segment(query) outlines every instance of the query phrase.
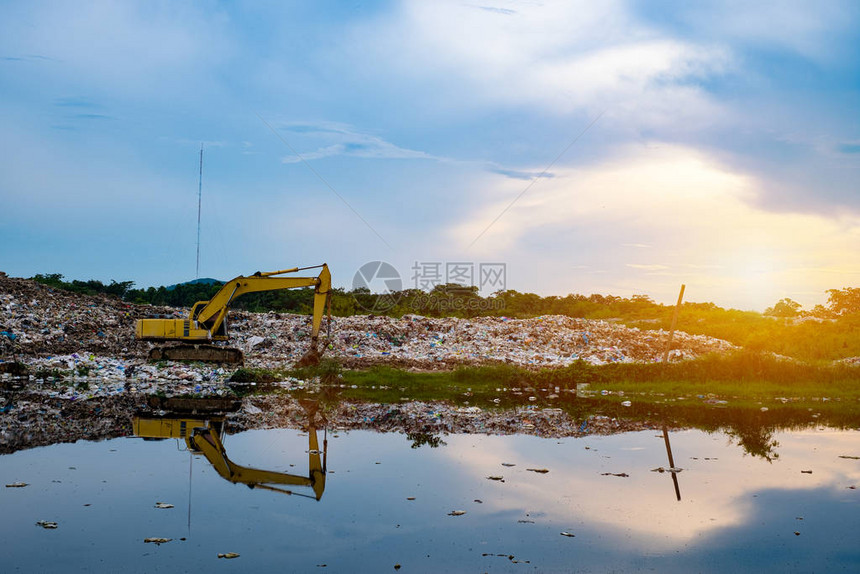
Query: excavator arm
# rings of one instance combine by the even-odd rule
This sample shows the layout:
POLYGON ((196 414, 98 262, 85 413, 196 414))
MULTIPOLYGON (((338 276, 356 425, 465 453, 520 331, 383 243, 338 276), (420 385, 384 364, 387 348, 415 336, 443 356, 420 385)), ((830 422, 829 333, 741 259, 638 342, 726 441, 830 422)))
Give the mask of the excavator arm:
POLYGON ((318 446, 315 429, 309 433, 309 471, 307 476, 256 469, 235 464, 229 459, 217 433, 213 432, 211 428, 195 428, 189 439, 189 447, 203 454, 220 476, 233 483, 245 484, 251 488, 263 488, 296 495, 292 490, 272 487, 273 484, 311 487, 317 500, 321 499, 325 486, 325 470, 318 446))
POLYGON ((318 404, 313 401, 299 401, 308 418, 308 474, 302 475, 257 469, 236 464, 229 459, 221 439, 224 428, 224 416, 213 416, 202 418, 193 414, 162 417, 135 415, 132 420, 134 435, 146 439, 184 439, 190 452, 204 456, 221 477, 233 483, 241 483, 253 488, 261 488, 289 494, 308 495, 271 485, 280 485, 310 487, 313 491, 315 500, 320 500, 325 490, 327 457, 327 441, 324 437, 322 452, 319 447, 317 432, 317 420, 318 404))
MULTIPOLYGON (((191 309, 189 316, 183 319, 141 319, 137 321, 136 334, 137 339, 156 341, 180 341, 192 344, 228 340, 227 327, 227 315, 230 304, 239 297, 248 293, 314 286, 314 300, 310 349, 302 360, 306 363, 318 362, 317 341, 326 305, 331 289, 331 275, 326 263, 318 266, 321 270, 317 277, 280 277, 280 275, 297 272, 311 267, 289 269, 270 272, 258 272, 250 276, 239 276, 228 282, 208 301, 197 302, 191 309)), ((198 360, 207 360, 201 356, 198 360)))

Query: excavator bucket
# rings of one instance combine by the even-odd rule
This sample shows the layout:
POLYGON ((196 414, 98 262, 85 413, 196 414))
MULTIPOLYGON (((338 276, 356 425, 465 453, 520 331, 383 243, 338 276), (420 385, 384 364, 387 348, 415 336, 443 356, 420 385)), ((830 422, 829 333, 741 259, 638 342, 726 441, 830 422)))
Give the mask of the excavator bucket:
POLYGON ((296 364, 296 367, 316 366, 320 364, 321 357, 315 345, 312 345, 309 349, 299 360, 296 364))

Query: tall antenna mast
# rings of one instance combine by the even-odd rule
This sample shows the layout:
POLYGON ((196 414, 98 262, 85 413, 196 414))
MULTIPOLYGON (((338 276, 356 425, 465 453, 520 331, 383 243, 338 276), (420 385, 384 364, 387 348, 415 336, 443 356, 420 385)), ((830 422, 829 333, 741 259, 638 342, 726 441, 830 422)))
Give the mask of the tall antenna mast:
POLYGON ((199 278, 200 245, 201 210, 202 200, 202 181, 203 159, 203 143, 201 143, 199 165, 199 174, 198 197, 198 208, 197 231, 197 246, 196 269, 196 278, 199 278))

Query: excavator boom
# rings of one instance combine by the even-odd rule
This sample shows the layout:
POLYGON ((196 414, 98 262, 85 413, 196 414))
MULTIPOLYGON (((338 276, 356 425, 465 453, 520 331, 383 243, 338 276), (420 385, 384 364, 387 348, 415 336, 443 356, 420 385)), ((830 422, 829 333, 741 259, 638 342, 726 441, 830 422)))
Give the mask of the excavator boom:
POLYGON ((152 349, 150 359, 166 359, 226 362, 242 362, 241 351, 207 344, 216 341, 228 341, 227 315, 230 304, 237 298, 248 293, 314 286, 314 302, 312 324, 311 345, 303 360, 306 365, 310 356, 310 362, 318 362, 317 342, 322 319, 331 288, 331 276, 327 264, 322 264, 317 277, 282 277, 278 275, 297 272, 311 267, 289 269, 271 272, 258 272, 250 276, 239 276, 228 282, 208 301, 197 302, 191 309, 188 316, 182 319, 141 319, 137 321, 136 334, 137 339, 162 342, 179 341, 185 345, 152 349))

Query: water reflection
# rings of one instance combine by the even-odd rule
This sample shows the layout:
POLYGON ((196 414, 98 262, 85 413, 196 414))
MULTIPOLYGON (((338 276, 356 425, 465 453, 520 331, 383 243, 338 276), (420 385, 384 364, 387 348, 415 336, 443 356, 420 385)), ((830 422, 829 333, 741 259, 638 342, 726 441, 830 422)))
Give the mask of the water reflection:
MULTIPOLYGON (((280 504, 282 483, 265 492, 234 487, 221 470, 238 468, 230 462, 220 469, 202 451, 196 455, 176 451, 171 443, 126 439, 58 445, 0 456, 0 486, 24 481, 26 488, 0 488, 0 540, 4 540, 3 571, 45 572, 98 571, 148 572, 160 570, 205 571, 228 567, 217 555, 233 551, 241 556, 228 566, 238 571, 287 569, 297 572, 386 572, 396 564, 410 572, 637 571, 679 572, 772 571, 856 571, 860 561, 857 540, 860 473, 857 431, 818 430, 774 433, 781 455, 772 461, 746 455, 725 432, 673 431, 668 427, 624 434, 575 438, 447 434, 439 448, 413 448, 404 434, 339 430, 330 437, 335 455, 328 480, 336 483, 317 504, 280 504), (195 524, 192 532, 181 511, 159 508, 157 501, 178 503, 189 489, 184 472, 193 459, 195 524), (664 473, 652 472, 657 467, 683 467, 683 497, 679 502, 664 473), (156 547, 142 542, 151 536, 173 540, 156 547), (57 522, 58 529, 48 530, 35 525, 40 521, 57 522)), ((188 416, 169 431, 151 432, 159 438, 175 437, 185 450, 195 428, 229 440, 226 453, 264 468, 277 468, 291 454, 313 449, 320 416, 308 416, 308 435, 287 429, 251 430, 229 435, 216 415, 188 416)), ((295 473, 303 481, 326 469, 326 447, 309 458, 309 473, 295 473)))
MULTIPOLYGON (((310 496, 302 493, 272 485, 283 485, 309 487, 314 493, 313 498, 320 500, 325 488, 327 465, 327 436, 324 428, 323 450, 319 448, 317 429, 318 406, 316 402, 304 400, 300 403, 307 417, 308 453, 308 474, 302 475, 254 468, 237 464, 229 458, 223 443, 226 420, 224 414, 214 414, 204 417, 175 413, 160 415, 137 415, 133 417, 133 431, 135 436, 146 439, 184 439, 187 448, 192 454, 204 456, 221 477, 235 484, 241 483, 251 488, 259 488, 291 495, 310 496)), ((185 399, 186 409, 195 414, 198 405, 193 399, 185 399)))
POLYGON ((678 473, 682 469, 676 468, 673 455, 667 426, 664 423, 662 430, 667 453, 668 460, 670 465, 668 471, 671 475, 677 500, 681 502, 681 496, 678 478, 678 473))

